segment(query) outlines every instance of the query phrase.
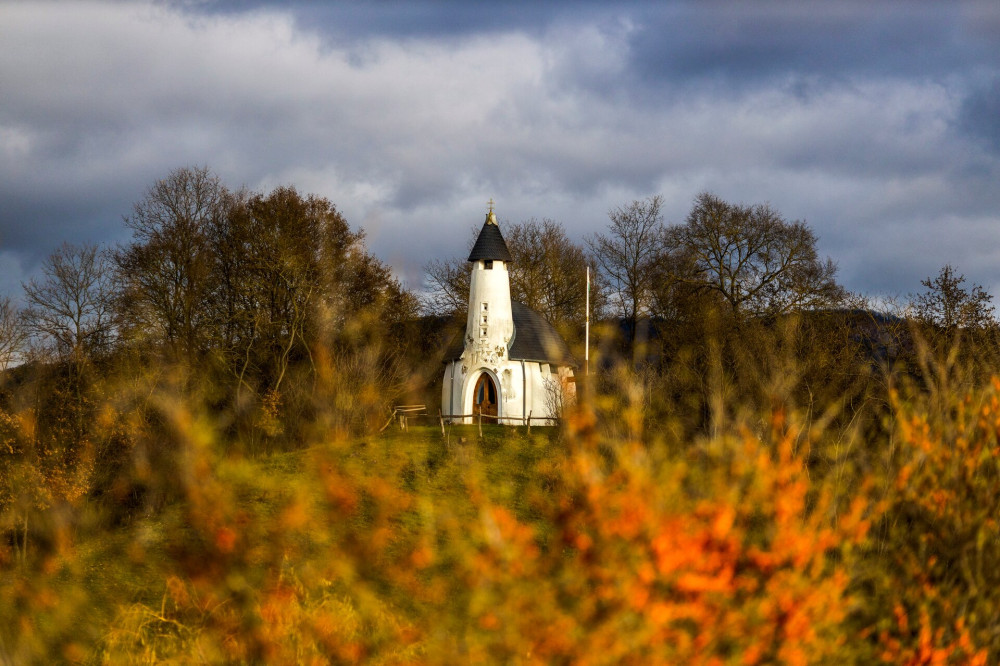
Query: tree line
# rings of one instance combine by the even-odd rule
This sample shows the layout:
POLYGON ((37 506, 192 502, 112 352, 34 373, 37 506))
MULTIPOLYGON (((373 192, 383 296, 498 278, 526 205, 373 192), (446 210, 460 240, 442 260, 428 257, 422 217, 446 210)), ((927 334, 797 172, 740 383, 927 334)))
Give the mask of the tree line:
MULTIPOLYGON (((841 308, 875 308, 874 300, 850 292, 837 282, 837 265, 830 257, 820 257, 815 232, 803 221, 789 221, 768 204, 732 204, 709 192, 698 194, 684 223, 665 225, 659 194, 610 210, 607 231, 587 237, 582 245, 571 240, 561 224, 549 219, 500 224, 514 259, 510 266, 512 297, 539 311, 571 337, 583 326, 585 290, 583 277, 587 266, 593 268, 594 286, 592 310, 598 318, 619 320, 632 341, 640 318, 679 323, 706 307, 738 320, 841 308)), ((946 264, 938 276, 920 281, 926 292, 909 295, 907 302, 891 304, 893 312, 930 326, 973 331, 994 325, 992 298, 980 285, 964 288, 965 277, 946 264)), ((424 305, 426 312, 444 315, 462 314, 467 304, 469 272, 463 256, 425 264, 429 289, 424 305)), ((469 240, 470 249, 475 239, 475 228, 469 240)))
MULTIPOLYGON (((353 230, 331 201, 281 186, 268 193, 228 188, 208 168, 181 168, 153 184, 124 219, 131 241, 113 248, 64 244, 43 261, 39 276, 24 284, 22 311, 7 297, 0 299, 0 369, 14 364, 64 373, 78 411, 85 412, 83 386, 109 368, 148 368, 158 364, 196 369, 226 387, 219 401, 290 405, 306 403, 319 349, 379 386, 372 409, 436 378, 434 359, 449 334, 460 329, 467 303, 469 271, 463 256, 427 263, 427 289, 420 296, 402 285, 387 266, 366 249, 362 230, 353 230)), ((880 316, 865 298, 848 292, 836 279, 837 264, 819 255, 815 233, 804 221, 789 221, 767 204, 734 204, 703 191, 682 223, 665 224, 659 195, 611 209, 606 230, 576 243, 559 222, 548 219, 501 224, 514 260, 510 267, 512 297, 545 315, 580 352, 585 312, 587 267, 593 276, 591 302, 604 359, 626 358, 664 393, 687 393, 693 386, 661 382, 688 367, 703 396, 708 393, 710 365, 718 360, 731 375, 752 347, 771 349, 754 336, 771 335, 793 317, 811 346, 798 351, 824 366, 817 372, 847 377, 878 360, 918 367, 914 352, 913 326, 942 352, 961 336, 965 355, 996 337, 991 296, 978 284, 966 289, 964 277, 949 265, 921 283, 925 290, 880 316), (893 358, 882 358, 871 348, 884 347, 893 358)))
POLYGON ((417 317, 419 302, 365 246, 363 231, 353 230, 331 201, 283 186, 267 192, 228 188, 208 168, 181 168, 153 184, 123 220, 133 236, 117 247, 63 244, 42 262, 39 274, 23 285, 23 307, 19 309, 10 297, 0 298, 0 365, 5 371, 0 390, 0 438, 5 445, 0 504, 31 486, 43 493, 37 501, 48 504, 83 494, 110 496, 121 507, 144 503, 156 490, 120 480, 131 477, 137 456, 170 470, 177 452, 159 447, 161 421, 153 395, 167 385, 176 395, 197 396, 227 421, 231 445, 252 453, 297 446, 310 415, 322 409, 332 431, 358 432, 368 428, 408 385, 410 369, 399 343, 409 336, 382 334, 417 317))
POLYGON ((211 357, 258 392, 280 388, 290 362, 308 354, 308 348, 323 331, 344 332, 347 323, 374 306, 391 322, 416 315, 417 301, 393 276, 390 269, 365 249, 363 231, 353 231, 335 206, 324 198, 300 195, 293 187, 279 187, 269 193, 227 189, 207 168, 178 169, 153 185, 123 221, 132 232, 132 241, 114 248, 65 244, 43 261, 39 276, 24 285, 25 310, 18 316, 8 298, 4 303, 6 363, 29 341, 28 352, 78 362, 125 350, 194 366, 211 357))

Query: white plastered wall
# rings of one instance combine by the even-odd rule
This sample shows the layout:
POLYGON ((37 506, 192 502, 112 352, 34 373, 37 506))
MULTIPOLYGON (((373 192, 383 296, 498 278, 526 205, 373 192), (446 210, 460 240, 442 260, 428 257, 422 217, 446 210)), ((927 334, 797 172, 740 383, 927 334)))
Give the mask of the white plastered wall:
POLYGON ((497 354, 502 348, 504 355, 498 359, 506 359, 505 352, 514 334, 508 270, 504 261, 493 261, 488 263, 493 267, 486 269, 487 261, 481 260, 473 263, 471 275, 466 334, 466 355, 471 351, 473 356, 469 360, 475 363, 479 360, 476 356, 481 355, 488 360, 489 354, 497 354))
POLYGON ((560 416, 552 413, 553 406, 552 389, 559 386, 563 392, 562 405, 570 405, 575 398, 575 385, 570 380, 573 375, 572 368, 559 366, 554 374, 550 365, 531 361, 509 360, 491 367, 487 366, 468 367, 464 358, 446 364, 442 392, 442 413, 446 415, 463 416, 452 421, 458 423, 472 424, 473 402, 474 389, 480 375, 486 371, 498 387, 498 414, 505 424, 518 425, 530 414, 533 425, 554 424, 555 420, 542 422, 543 417, 560 416))

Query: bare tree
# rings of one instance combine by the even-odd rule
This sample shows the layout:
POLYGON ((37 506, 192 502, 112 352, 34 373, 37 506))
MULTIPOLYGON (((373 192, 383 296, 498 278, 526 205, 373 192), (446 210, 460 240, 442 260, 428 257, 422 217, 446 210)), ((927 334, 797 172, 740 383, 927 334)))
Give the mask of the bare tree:
POLYGON ((113 327, 111 312, 112 284, 107 256, 94 245, 77 245, 64 244, 42 263, 42 279, 34 279, 23 285, 25 297, 29 305, 23 316, 29 332, 50 343, 60 355, 71 358, 77 364, 81 363, 92 353, 104 349, 109 342, 113 327))
MULTIPOLYGON (((451 316, 459 320, 464 320, 468 304, 471 274, 466 255, 443 260, 435 259, 424 265, 427 293, 421 300, 422 309, 430 315, 451 316)), ((474 226, 470 227, 467 245, 467 253, 471 251, 481 230, 474 226)))
MULTIPOLYGON (((511 290, 512 298, 539 312, 563 333, 582 333, 585 315, 586 291, 586 272, 589 261, 584 249, 570 240, 561 224, 546 218, 541 222, 532 219, 505 227, 504 234, 513 259, 510 270, 511 290)), ((599 308, 603 305, 595 297, 592 304, 599 308)))
POLYGON ((981 285, 971 285, 970 289, 963 288, 965 277, 948 264, 940 269, 938 277, 921 280, 921 284, 928 291, 911 297, 912 302, 917 319, 927 325, 939 327, 946 330, 958 329, 984 329, 994 325, 992 297, 981 285))
POLYGON ((788 222, 768 205, 732 205, 708 192, 698 195, 685 224, 671 227, 667 236, 668 250, 678 254, 686 267, 677 277, 702 289, 714 291, 726 301, 735 313, 778 314, 796 310, 835 306, 843 300, 847 293, 835 282, 836 266, 830 259, 820 260, 816 250, 816 236, 803 221, 788 222))
POLYGON ((651 283, 654 267, 661 252, 664 231, 661 212, 662 196, 656 195, 644 200, 636 200, 624 207, 616 208, 609 212, 610 221, 607 234, 598 234, 586 240, 610 291, 610 299, 630 329, 630 339, 634 339, 638 317, 648 312, 651 300, 651 283))
POLYGON ((464 312, 468 306, 470 282, 470 269, 465 259, 457 257, 445 260, 432 260, 424 266, 428 292, 423 301, 423 308, 431 314, 443 316, 454 315, 460 318, 460 314, 464 312))
POLYGON ((655 261, 651 271, 650 288, 650 314, 660 320, 676 324, 689 323, 701 316, 706 307, 715 308, 720 300, 717 296, 705 293, 694 279, 694 268, 689 258, 679 251, 671 249, 665 245, 655 261))
POLYGON ((218 178, 206 168, 183 168, 174 171, 151 187, 143 200, 135 204, 132 215, 124 219, 133 232, 133 241, 116 253, 115 260, 123 289, 119 305, 132 331, 157 336, 178 356, 192 362, 205 345, 211 312, 206 306, 216 286, 213 280, 213 255, 210 240, 210 229, 222 213, 225 190, 218 178))
MULTIPOLYGON (((60 450, 63 462, 76 459, 77 454, 86 449, 86 435, 93 411, 88 399, 89 389, 88 370, 94 357, 108 348, 113 331, 112 306, 112 276, 106 254, 93 245, 76 245, 64 244, 42 263, 42 278, 34 279, 23 285, 26 300, 29 305, 24 314, 26 329, 45 347, 54 350, 64 362, 68 374, 58 381, 53 391, 53 397, 60 394, 67 399, 54 399, 50 405, 52 412, 45 418, 54 447, 60 450)), ((77 470, 88 469, 85 465, 77 470)))
POLYGON ((554 425, 559 423, 566 413, 566 407, 572 403, 573 394, 568 394, 566 378, 554 374, 543 378, 544 403, 546 412, 543 416, 549 425, 554 425))
POLYGON ((5 372, 12 362, 16 361, 21 353, 26 340, 27 334, 21 314, 16 306, 9 297, 3 295, 0 299, 0 372, 5 372))

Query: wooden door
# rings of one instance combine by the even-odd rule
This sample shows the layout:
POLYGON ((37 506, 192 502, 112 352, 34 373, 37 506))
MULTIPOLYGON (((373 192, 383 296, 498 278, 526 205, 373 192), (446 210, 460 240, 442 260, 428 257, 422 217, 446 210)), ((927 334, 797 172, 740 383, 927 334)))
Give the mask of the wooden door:
POLYGON ((497 393, 495 384, 490 376, 486 373, 482 373, 477 382, 474 393, 474 414, 481 414, 485 417, 488 416, 497 417, 497 393))

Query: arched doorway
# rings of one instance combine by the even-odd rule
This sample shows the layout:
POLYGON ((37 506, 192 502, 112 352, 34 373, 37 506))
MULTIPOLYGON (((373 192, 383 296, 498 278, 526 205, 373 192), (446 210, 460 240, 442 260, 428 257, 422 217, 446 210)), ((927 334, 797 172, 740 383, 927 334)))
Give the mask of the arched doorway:
POLYGON ((483 372, 480 376, 476 383, 473 395, 473 413, 493 417, 497 417, 497 393, 496 386, 489 374, 483 372))

